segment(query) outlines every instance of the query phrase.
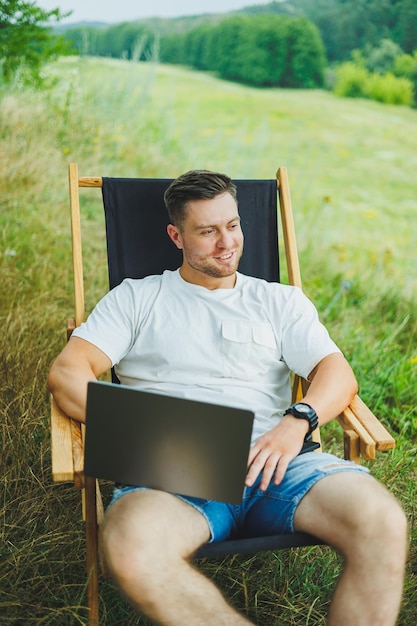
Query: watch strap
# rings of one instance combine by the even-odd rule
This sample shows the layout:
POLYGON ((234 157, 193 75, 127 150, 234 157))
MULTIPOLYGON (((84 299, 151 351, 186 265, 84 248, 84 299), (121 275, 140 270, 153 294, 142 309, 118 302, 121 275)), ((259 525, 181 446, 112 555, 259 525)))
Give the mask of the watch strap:
POLYGON ((305 419, 309 424, 309 430, 306 436, 307 438, 318 426, 318 417, 313 407, 312 407, 306 403, 302 403, 298 402, 290 406, 284 413, 284 415, 290 414, 295 417, 299 419, 305 419), (300 411, 297 409, 297 405, 301 405, 308 408, 304 411, 300 411))

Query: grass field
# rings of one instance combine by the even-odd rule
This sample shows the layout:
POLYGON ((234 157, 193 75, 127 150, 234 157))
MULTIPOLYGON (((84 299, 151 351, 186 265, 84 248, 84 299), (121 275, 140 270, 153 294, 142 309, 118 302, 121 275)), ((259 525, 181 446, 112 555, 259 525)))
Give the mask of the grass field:
MULTIPOLYGON (((399 497, 410 519, 411 549, 399 626, 411 626, 417 622, 416 480, 417 432, 417 283, 416 276, 417 206, 416 149, 417 111, 365 101, 340 99, 323 91, 259 90, 221 81, 212 76, 174 67, 104 60, 68 58, 46 68, 51 90, 40 92, 0 86, 0 265, 2 280, 0 303, 1 372, 0 395, 2 454, 0 458, 1 488, 0 623, 14 626, 86 624, 83 536, 78 493, 70 486, 52 484, 50 476, 49 411, 45 382, 51 361, 65 343, 65 320, 73 313, 67 185, 67 164, 76 160, 81 175, 173 177, 189 168, 221 169, 236 178, 273 178, 278 165, 288 166, 305 290, 318 306, 322 318, 354 367, 362 396, 397 438, 397 450, 378 457, 371 470, 399 497)), ((201 566, 216 579, 233 602, 259 624, 271 626, 324 626, 327 606, 340 568, 340 559, 325 547, 215 561, 201 566)), ((106 288, 104 232, 97 191, 84 190, 82 200, 87 309, 91 308, 106 288)), ((107 579, 101 586, 103 624, 147 624, 129 609, 107 579)), ((341 453, 340 430, 331 424, 324 432, 327 449, 341 453)))

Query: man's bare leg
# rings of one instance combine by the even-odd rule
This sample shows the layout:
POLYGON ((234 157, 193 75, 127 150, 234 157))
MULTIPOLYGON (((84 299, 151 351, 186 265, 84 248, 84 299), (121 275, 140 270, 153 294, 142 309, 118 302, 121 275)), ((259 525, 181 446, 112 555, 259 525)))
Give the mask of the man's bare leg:
POLYGON ((190 558, 197 548, 209 540, 209 529, 205 518, 191 506, 169 494, 156 491, 136 491, 125 495, 113 504, 107 513, 102 532, 104 558, 111 574, 123 593, 135 607, 156 622, 165 626, 201 626, 243 626, 251 623, 229 606, 216 586, 190 564, 190 558))
POLYGON ((297 509, 294 520, 295 530, 309 532, 323 539, 341 553, 345 559, 344 570, 335 591, 328 616, 328 626, 395 626, 401 601, 407 548, 407 525, 404 513, 392 495, 380 484, 369 476, 351 472, 328 475, 318 482, 303 499, 297 509))

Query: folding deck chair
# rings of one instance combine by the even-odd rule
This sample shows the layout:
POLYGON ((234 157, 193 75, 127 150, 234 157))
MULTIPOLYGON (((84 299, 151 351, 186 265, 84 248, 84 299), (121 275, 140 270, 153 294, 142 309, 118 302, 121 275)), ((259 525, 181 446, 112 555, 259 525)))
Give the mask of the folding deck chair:
MULTIPOLYGON (((167 179, 140 179, 85 177, 79 178, 77 164, 70 164, 69 175, 75 306, 75 317, 67 323, 67 339, 84 318, 84 286, 82 261, 79 187, 102 188, 106 225, 109 280, 111 289, 127 277, 140 278, 150 274, 160 274, 166 269, 175 269, 181 265, 181 253, 172 243, 165 232, 168 218, 163 201, 163 193, 171 181, 167 179)), ((279 202, 288 278, 289 284, 302 287, 286 167, 279 167, 276 179, 236 181, 242 226, 245 236, 245 247, 239 270, 244 273, 271 281, 279 281, 278 228, 277 197, 279 202)), ((83 474, 83 444, 84 428, 63 413, 52 398, 51 431, 53 481, 72 483, 83 492, 83 513, 86 523, 86 543, 88 588, 89 625, 99 624, 98 573, 98 526, 104 515, 98 481, 83 474)), ((389 450, 395 446, 394 439, 357 395, 352 403, 338 419, 344 430, 344 457, 359 463, 361 455, 365 460, 374 460, 377 450, 389 450)), ((205 545, 196 553, 196 558, 221 556, 320 544, 319 540, 303 532, 286 535, 240 539, 205 545)), ((306 382, 295 376, 293 386, 293 402, 301 398, 306 382)), ((320 442, 320 434, 316 431, 313 436, 320 442)))

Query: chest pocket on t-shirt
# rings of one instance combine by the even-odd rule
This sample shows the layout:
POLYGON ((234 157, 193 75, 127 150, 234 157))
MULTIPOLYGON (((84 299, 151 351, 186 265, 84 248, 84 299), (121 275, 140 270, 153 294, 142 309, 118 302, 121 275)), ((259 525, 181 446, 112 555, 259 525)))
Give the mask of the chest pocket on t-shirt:
POLYGON ((222 322, 222 346, 224 366, 224 376, 246 380, 250 380, 268 372, 277 360, 277 346, 272 326, 268 323, 256 323, 247 321, 226 320, 222 322))

